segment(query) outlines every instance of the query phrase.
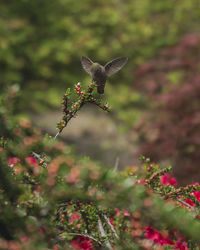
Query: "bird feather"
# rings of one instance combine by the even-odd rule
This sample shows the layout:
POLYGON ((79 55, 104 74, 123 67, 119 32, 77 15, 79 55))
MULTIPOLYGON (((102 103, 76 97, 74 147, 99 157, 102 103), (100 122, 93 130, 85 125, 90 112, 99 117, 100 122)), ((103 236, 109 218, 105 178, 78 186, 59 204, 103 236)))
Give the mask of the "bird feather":
POLYGON ((84 70, 90 75, 92 75, 91 69, 93 64, 92 60, 89 58, 85 56, 82 56, 81 59, 81 63, 84 70))
POLYGON ((126 63, 128 59, 129 58, 123 57, 119 57, 121 58, 117 58, 107 63, 104 67, 105 67, 105 71, 107 76, 110 76, 118 72, 126 63))

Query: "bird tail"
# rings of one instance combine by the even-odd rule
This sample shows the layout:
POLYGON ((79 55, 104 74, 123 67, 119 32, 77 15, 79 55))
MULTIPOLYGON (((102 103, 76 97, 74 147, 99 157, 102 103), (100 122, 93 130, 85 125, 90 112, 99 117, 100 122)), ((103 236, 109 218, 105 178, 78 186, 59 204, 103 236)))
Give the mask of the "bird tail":
POLYGON ((103 85, 98 85, 97 88, 97 92, 100 94, 104 94, 104 89, 105 85, 101 84, 103 85))

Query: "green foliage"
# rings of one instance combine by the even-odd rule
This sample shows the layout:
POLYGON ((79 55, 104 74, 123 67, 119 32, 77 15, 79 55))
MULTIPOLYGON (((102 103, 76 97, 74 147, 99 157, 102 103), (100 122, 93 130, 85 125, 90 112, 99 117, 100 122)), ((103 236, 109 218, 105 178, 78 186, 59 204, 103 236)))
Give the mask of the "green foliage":
POLYGON ((11 111, 6 114, 7 118, 12 126, 7 128, 9 137, 1 139, 0 158, 0 248, 12 249, 11 244, 18 250, 24 247, 42 249, 46 248, 53 249, 57 248, 100 249, 110 248, 115 245, 119 249, 138 249, 164 245, 168 247, 181 245, 198 247, 200 226, 199 219, 199 200, 200 188, 199 184, 176 188, 169 178, 167 186, 163 178, 172 168, 161 169, 158 165, 151 163, 150 159, 142 157, 144 171, 131 168, 123 172, 118 172, 97 164, 86 157, 82 158, 76 157, 70 152, 70 148, 63 143, 57 141, 48 136, 42 137, 39 131, 33 128, 29 122, 20 119, 13 123, 11 111), (39 152, 31 155, 33 151, 39 152), (179 207, 184 204, 184 208, 179 207))
MULTIPOLYGON (((104 1, 100 0, 96 1, 89 0, 80 2, 75 2, 71 0, 43 1, 37 0, 32 1, 21 0, 17 1, 1 1, 0 8, 2 15, 0 22, 0 85, 4 85, 10 82, 19 84, 24 93, 17 105, 21 108, 43 109, 42 103, 47 103, 54 107, 59 104, 59 96, 68 87, 72 87, 74 82, 84 82, 90 80, 84 71, 80 72, 80 56, 86 55, 103 64, 112 59, 119 56, 127 56, 129 61, 126 67, 117 75, 110 79, 106 88, 106 94, 112 97, 117 104, 121 91, 121 86, 127 90, 123 92, 124 98, 116 110, 122 120, 128 121, 132 106, 132 95, 129 90, 134 78, 131 73, 135 68, 157 52, 159 48, 169 45, 177 41, 179 35, 188 31, 197 30, 196 24, 199 18, 199 4, 197 0, 183 0, 176 3, 172 0, 163 1, 159 0, 150 1, 150 0, 104 1), (112 88, 107 87, 112 84, 112 88), (127 111, 127 115, 123 115, 127 111)), ((138 113, 132 122, 138 118, 138 113)))
POLYGON ((109 112, 110 110, 108 103, 104 104, 102 104, 102 99, 100 96, 96 95, 93 93, 96 86, 94 83, 90 83, 87 90, 86 91, 82 91, 80 82, 79 84, 78 82, 75 86, 73 93, 72 93, 70 88, 68 88, 63 98, 62 102, 63 108, 62 107, 63 113, 62 120, 58 123, 57 124, 57 128, 59 131, 57 135, 56 134, 55 139, 59 133, 60 134, 62 131, 67 125, 70 120, 75 117, 77 112, 86 104, 90 103, 95 105, 105 111, 109 112), (76 95, 76 96, 71 95, 73 94, 76 95), (75 99, 73 101, 72 97, 73 98, 75 99))

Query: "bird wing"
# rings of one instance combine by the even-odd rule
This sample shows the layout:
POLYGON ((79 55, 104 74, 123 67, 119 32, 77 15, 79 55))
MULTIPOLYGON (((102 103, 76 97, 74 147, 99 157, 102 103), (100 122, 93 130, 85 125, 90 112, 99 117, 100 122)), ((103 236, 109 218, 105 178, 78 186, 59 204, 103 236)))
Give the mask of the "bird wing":
POLYGON ((83 68, 88 74, 92 75, 91 68, 93 63, 92 60, 85 56, 82 56, 81 59, 81 63, 83 68))
POLYGON ((119 57, 121 58, 117 58, 109 62, 104 66, 105 70, 107 76, 110 76, 114 74, 120 70, 126 63, 128 59, 129 58, 123 57, 119 57))

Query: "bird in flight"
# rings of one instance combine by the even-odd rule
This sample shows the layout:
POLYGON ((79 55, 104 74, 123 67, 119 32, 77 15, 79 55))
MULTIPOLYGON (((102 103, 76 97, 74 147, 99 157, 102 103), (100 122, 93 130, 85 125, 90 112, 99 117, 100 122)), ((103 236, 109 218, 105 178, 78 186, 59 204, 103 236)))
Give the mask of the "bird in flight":
POLYGON ((104 94, 104 90, 107 78, 107 77, 112 75, 118 72, 126 63, 128 59, 129 58, 124 57, 120 57, 113 60, 109 62, 104 66, 101 65, 101 64, 94 62, 89 58, 85 56, 82 56, 81 59, 81 63, 83 68, 88 74, 92 76, 92 82, 95 82, 97 86, 97 92, 100 94, 104 94))

